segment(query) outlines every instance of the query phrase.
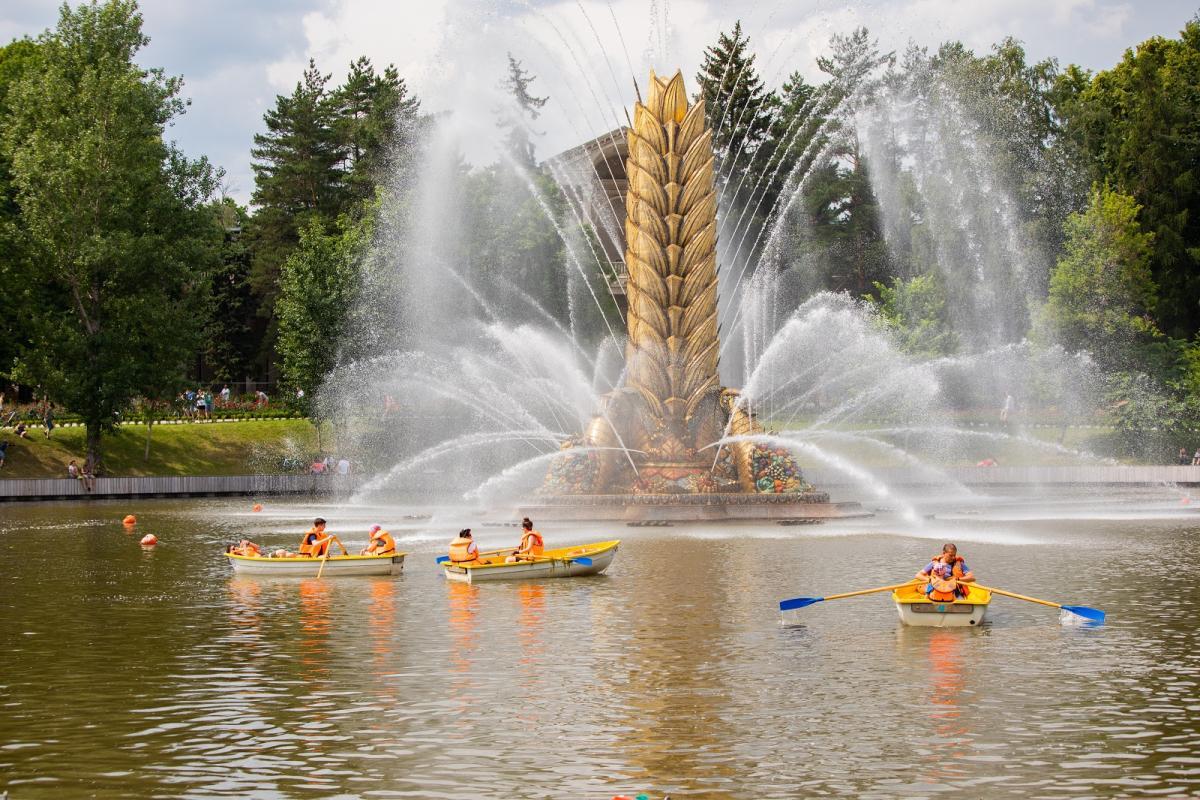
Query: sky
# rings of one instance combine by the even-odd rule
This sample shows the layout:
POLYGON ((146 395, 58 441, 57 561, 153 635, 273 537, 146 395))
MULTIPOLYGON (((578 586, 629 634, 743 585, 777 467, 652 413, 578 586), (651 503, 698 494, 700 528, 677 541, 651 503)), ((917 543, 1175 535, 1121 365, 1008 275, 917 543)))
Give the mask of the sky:
MULTIPOLYGON (((1117 64, 1126 49, 1154 35, 1173 37, 1198 10, 1195 0, 773 0, 742 2, 727 0, 257 0, 141 0, 144 30, 151 40, 138 62, 183 76, 191 107, 168 133, 191 156, 205 155, 226 171, 225 193, 248 204, 254 187, 250 150, 254 134, 264 131, 262 117, 279 95, 292 92, 310 56, 339 83, 353 58, 367 54, 379 69, 393 62, 428 112, 452 111, 467 159, 482 163, 494 157, 494 121, 509 51, 537 78, 532 91, 551 98, 537 124, 539 157, 546 157, 618 126, 634 99, 633 76, 643 85, 650 69, 669 74, 680 67, 691 89, 705 48, 740 18, 768 87, 776 87, 794 70, 819 83, 816 58, 826 51, 830 36, 866 25, 883 50, 902 50, 911 43, 933 49, 943 41, 959 40, 981 54, 1006 35, 1022 41, 1031 62, 1049 57, 1097 71, 1117 64)), ((0 42, 39 33, 57 23, 59 0, 5 0, 0 3, 0 42)))

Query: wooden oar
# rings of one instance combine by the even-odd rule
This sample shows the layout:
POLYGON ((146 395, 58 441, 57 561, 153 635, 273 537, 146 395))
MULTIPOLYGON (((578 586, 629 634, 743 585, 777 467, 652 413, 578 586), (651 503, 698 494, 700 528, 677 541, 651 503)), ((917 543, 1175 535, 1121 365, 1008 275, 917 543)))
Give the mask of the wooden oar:
POLYGON ((329 556, 329 552, 328 547, 323 556, 318 572, 317 578, 319 579, 322 577, 323 569, 327 560, 329 556))
POLYGON ((1093 622, 1101 623, 1105 622, 1105 612, 1094 608, 1079 606, 1069 606, 1023 595, 974 583, 970 585, 986 591, 1016 599, 1027 601, 1064 610, 1093 622))
POLYGON ((823 601, 839 599, 904 588, 920 581, 913 579, 903 583, 869 589, 861 590, 822 597, 800 597, 788 599, 780 602, 779 607, 780 611, 794 610, 823 601))

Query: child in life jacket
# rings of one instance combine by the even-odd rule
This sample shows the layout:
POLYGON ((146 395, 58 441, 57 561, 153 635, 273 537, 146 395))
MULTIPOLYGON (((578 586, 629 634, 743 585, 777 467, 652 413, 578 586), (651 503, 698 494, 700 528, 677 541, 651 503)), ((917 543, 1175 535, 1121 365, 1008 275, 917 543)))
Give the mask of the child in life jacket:
POLYGON ((958 555, 956 545, 949 543, 944 545, 942 553, 934 558, 915 576, 919 579, 928 581, 923 591, 930 600, 950 602, 958 598, 966 598, 970 592, 967 583, 974 581, 974 576, 967 566, 964 559, 958 555))

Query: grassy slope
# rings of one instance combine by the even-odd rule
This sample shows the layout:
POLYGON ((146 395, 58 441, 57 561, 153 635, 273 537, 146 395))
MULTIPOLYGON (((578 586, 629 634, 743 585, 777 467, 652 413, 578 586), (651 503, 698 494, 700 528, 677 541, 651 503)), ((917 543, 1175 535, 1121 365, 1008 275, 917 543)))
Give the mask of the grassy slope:
MULTIPOLYGON (((289 453, 306 459, 316 452, 316 432, 311 423, 303 419, 262 421, 153 425, 149 460, 143 460, 146 437, 145 425, 127 425, 103 439, 103 456, 106 476, 232 475, 280 471, 280 459, 289 453)), ((8 456, 0 478, 31 478, 66 477, 66 465, 71 458, 82 464, 86 455, 84 429, 80 427, 57 428, 48 441, 40 428, 32 428, 27 439, 17 438, 10 427, 0 431, 0 439, 9 440, 8 456)))

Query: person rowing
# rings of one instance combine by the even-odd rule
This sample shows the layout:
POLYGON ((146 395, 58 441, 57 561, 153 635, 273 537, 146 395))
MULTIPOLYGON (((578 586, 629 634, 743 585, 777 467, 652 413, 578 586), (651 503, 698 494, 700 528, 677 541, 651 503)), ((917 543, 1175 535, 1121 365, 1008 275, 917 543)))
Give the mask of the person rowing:
POLYGON ((332 543, 336 543, 342 551, 345 556, 348 552, 345 547, 335 535, 325 533, 326 521, 322 518, 315 518, 312 527, 304 534, 299 549, 299 557, 320 558, 325 557, 332 543))
POLYGON ((518 549, 505 559, 507 563, 513 563, 521 561, 532 561, 541 557, 544 551, 544 541, 542 535, 534 529, 532 521, 527 517, 522 520, 523 535, 518 549))
POLYGON ((948 543, 943 546, 941 554, 932 558, 924 568, 916 574, 916 579, 926 581, 923 591, 930 600, 948 602, 969 596, 969 589, 967 584, 975 581, 975 577, 963 558, 957 554, 957 547, 952 543, 948 543))
POLYGON ((388 531, 382 529, 380 525, 376 524, 369 529, 369 541, 367 546, 359 552, 363 555, 394 555, 396 551, 396 544, 394 539, 388 531))
POLYGON ((449 550, 449 559, 451 563, 460 564, 476 563, 480 560, 477 544, 472 538, 471 529, 467 528, 460 531, 457 538, 450 543, 449 550))

